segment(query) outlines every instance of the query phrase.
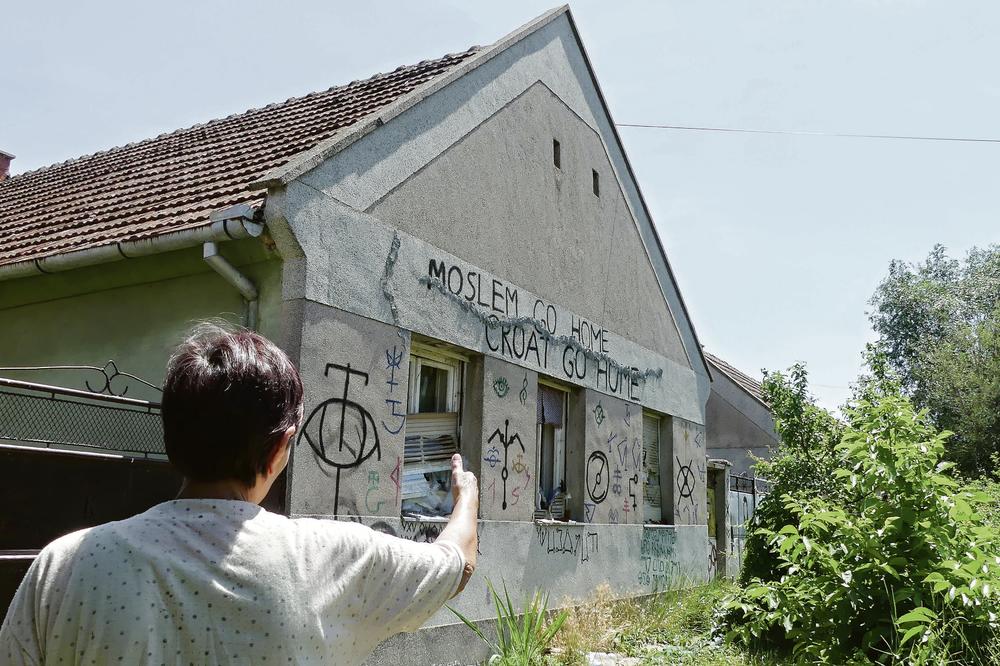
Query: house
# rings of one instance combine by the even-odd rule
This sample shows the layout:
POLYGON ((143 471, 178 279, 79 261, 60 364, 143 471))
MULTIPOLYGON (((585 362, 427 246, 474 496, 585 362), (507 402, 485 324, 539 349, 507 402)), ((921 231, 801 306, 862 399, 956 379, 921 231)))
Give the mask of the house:
POLYGON ((777 447, 778 440, 771 411, 765 400, 761 383, 718 357, 705 351, 705 356, 712 371, 713 380, 710 394, 706 407, 708 458, 725 459, 731 463, 730 473, 739 476, 754 476, 754 458, 768 459, 777 447))
MULTIPOLYGON (((306 415, 277 504, 287 514, 359 521, 407 539, 433 539, 448 511, 447 460, 457 450, 481 480, 480 573, 454 606, 475 621, 493 617, 484 581, 503 582, 516 598, 543 588, 553 600, 584 599, 602 582, 624 597, 715 576, 715 549, 726 539, 708 536, 707 465, 714 439, 706 408, 713 396, 709 367, 568 7, 550 11, 494 43, 0 181, 0 317, 0 367, 49 367, 31 379, 63 387, 76 381, 75 371, 52 367, 106 364, 158 385, 169 353, 194 320, 221 316, 254 328, 281 344, 299 365, 306 389, 306 415)), ((396 637, 381 646, 374 659, 413 663, 476 658, 465 628, 445 609, 416 634, 396 637)), ((133 382, 129 397, 156 403, 156 388, 133 382)))

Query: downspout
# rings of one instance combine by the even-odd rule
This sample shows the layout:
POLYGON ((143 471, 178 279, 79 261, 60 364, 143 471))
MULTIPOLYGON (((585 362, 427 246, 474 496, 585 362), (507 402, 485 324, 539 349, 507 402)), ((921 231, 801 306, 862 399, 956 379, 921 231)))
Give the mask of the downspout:
POLYGON ((254 284, 219 253, 218 242, 259 237, 265 227, 254 219, 256 210, 246 203, 213 212, 208 225, 160 235, 145 239, 119 242, 38 259, 19 262, 0 267, 0 281, 18 278, 59 272, 132 258, 168 252, 202 245, 204 260, 230 284, 238 290, 246 301, 245 325, 254 331, 258 323, 258 291, 254 284))
POLYGON ((253 282, 243 274, 224 257, 220 254, 218 244, 212 240, 203 244, 203 258, 220 276, 239 291, 245 300, 246 310, 244 320, 246 327, 252 330, 256 330, 258 321, 258 310, 259 306, 258 291, 253 282))

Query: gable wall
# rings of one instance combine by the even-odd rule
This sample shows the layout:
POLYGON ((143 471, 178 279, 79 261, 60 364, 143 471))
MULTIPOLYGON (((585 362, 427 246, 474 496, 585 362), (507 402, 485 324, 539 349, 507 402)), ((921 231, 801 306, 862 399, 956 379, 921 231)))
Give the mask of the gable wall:
POLYGON ((632 215, 617 183, 599 135, 541 83, 537 83, 369 209, 375 217, 564 306, 680 364, 689 365, 678 330, 664 300, 632 215), (553 165, 553 138, 560 142, 560 168, 553 165), (592 171, 598 171, 600 197, 593 194, 592 171))

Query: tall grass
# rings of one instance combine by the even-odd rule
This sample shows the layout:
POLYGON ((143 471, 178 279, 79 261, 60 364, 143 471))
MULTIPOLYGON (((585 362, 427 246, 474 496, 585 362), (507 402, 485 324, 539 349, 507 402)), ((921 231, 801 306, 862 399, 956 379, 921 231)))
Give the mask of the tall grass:
POLYGON ((493 654, 487 663, 497 666, 534 666, 544 664, 545 655, 556 634, 566 620, 567 611, 558 612, 551 620, 547 619, 547 596, 538 591, 526 602, 520 613, 514 608, 504 582, 502 598, 488 579, 487 585, 496 609, 496 641, 490 639, 477 624, 449 606, 450 610, 484 642, 488 645, 493 654))

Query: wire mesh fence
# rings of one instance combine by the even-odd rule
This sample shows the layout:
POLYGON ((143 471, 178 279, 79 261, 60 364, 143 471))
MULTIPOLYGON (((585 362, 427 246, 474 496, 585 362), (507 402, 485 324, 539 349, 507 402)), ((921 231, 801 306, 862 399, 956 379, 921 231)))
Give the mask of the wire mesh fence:
POLYGON ((0 378, 0 440, 44 445, 50 447, 80 447, 125 453, 164 454, 162 424, 157 403, 4 379, 0 378))

